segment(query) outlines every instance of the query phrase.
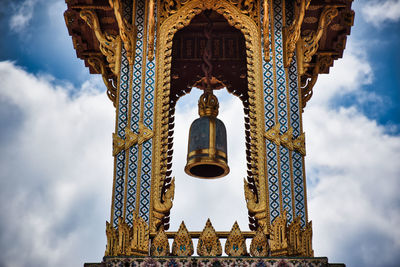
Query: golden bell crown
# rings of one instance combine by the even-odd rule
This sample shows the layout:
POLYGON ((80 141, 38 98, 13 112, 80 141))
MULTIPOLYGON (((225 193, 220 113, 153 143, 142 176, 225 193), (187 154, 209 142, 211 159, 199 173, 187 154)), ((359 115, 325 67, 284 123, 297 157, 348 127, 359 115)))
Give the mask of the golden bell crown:
POLYGON ((212 92, 206 91, 200 97, 198 103, 199 113, 200 117, 207 116, 216 118, 219 112, 219 103, 217 98, 212 92))

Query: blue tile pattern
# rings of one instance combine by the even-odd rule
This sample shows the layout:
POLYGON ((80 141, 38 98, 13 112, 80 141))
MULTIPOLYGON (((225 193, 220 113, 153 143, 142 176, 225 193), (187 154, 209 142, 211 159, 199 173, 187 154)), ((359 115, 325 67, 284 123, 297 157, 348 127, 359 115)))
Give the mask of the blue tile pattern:
MULTIPOLYGON (((150 195, 151 190, 152 160, 152 141, 151 139, 143 143, 142 150, 142 155, 140 195, 140 203, 139 213, 142 218, 144 218, 148 223, 149 219, 150 195)), ((155 60, 149 61, 148 59, 146 65, 145 80, 144 105, 143 122, 145 126, 151 130, 153 130, 153 120, 155 95, 155 71, 156 67, 155 60)), ((155 10, 154 14, 157 14, 157 5, 155 5, 155 10)), ((156 53, 154 45, 154 55, 156 53)), ((154 24, 157 25, 157 19, 154 24)), ((153 41, 156 42, 156 39, 153 41)))
MULTIPOLYGON (((275 218, 279 216, 280 212, 279 184, 278 175, 278 171, 277 150, 277 146, 272 142, 266 139, 266 151, 267 173, 268 181, 269 203, 269 208, 270 222, 272 222, 275 218)), ((263 55, 262 59, 263 73, 264 108, 265 116, 265 127, 267 130, 275 125, 275 112, 274 89, 274 81, 273 64, 272 60, 267 62, 263 55)), ((260 1, 261 7, 261 21, 263 21, 263 15, 264 13, 262 1, 260 1)), ((270 54, 272 58, 272 45, 270 45, 270 54)), ((269 40, 271 40, 271 32, 269 28, 269 40)), ((262 53, 264 56, 264 47, 262 44, 262 53)), ((262 31, 264 30, 262 27, 262 31)))
POLYGON ((278 108, 278 120, 281 126, 281 134, 285 133, 288 129, 288 119, 286 97, 286 79, 285 70, 283 62, 283 44, 282 29, 283 27, 282 22, 283 18, 282 11, 282 0, 273 0, 274 30, 275 59, 276 69, 276 84, 278 108))
POLYGON ((282 199, 283 209, 287 209, 287 217, 289 222, 291 222, 293 218, 292 205, 292 196, 291 181, 290 168, 289 153, 290 151, 286 148, 282 146, 280 146, 281 173, 282 193, 282 199))
MULTIPOLYGON (((132 71, 132 89, 131 102, 130 127, 133 132, 137 134, 139 133, 140 107, 141 94, 142 74, 143 48, 144 22, 144 5, 143 1, 138 1, 137 5, 141 4, 141 8, 136 8, 135 24, 137 27, 137 35, 135 47, 135 53, 132 71)), ((136 206, 138 167, 139 150, 138 145, 134 145, 129 150, 128 173, 126 216, 126 222, 130 225, 132 225, 133 211, 135 210, 136 206)))
MULTIPOLYGON (((121 64, 120 83, 118 100, 118 104, 117 133, 120 138, 125 139, 125 128, 127 125, 128 96, 129 82, 129 65, 125 50, 126 49, 122 48, 121 55, 121 64)), ((122 151, 116 155, 116 168, 115 172, 116 172, 114 192, 114 197, 113 204, 114 206, 113 223, 115 227, 118 223, 118 217, 123 216, 124 196, 125 165, 125 151, 122 151)))
MULTIPOLYGON (((294 151, 295 152, 291 152, 292 156, 293 184, 295 209, 294 214, 296 216, 300 216, 301 222, 302 227, 305 227, 306 223, 305 199, 305 195, 303 167, 303 163, 302 156, 298 152, 294 151)), ((297 138, 301 134, 300 119, 300 104, 299 97, 298 78, 297 65, 296 50, 288 70, 289 84, 290 117, 290 120, 293 131, 293 138, 297 138)), ((291 23, 293 18, 293 9, 294 11, 293 1, 286 1, 286 18, 288 23, 291 23)))

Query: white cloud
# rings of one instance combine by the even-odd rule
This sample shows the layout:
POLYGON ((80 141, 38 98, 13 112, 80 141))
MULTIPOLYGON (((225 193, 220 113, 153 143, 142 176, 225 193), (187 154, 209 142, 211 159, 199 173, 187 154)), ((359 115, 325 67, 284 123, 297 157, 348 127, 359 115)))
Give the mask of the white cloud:
POLYGON ((390 21, 394 22, 399 21, 400 17, 400 0, 373 0, 363 4, 361 11, 364 16, 366 21, 376 26, 382 26, 385 22, 390 21))
POLYGON ((316 255, 329 257, 330 261, 344 262, 349 266, 397 266, 400 259, 397 253, 400 249, 400 231, 397 226, 400 222, 400 198, 396 190, 400 187, 400 168, 398 162, 400 155, 400 136, 388 135, 389 130, 368 118, 357 109, 357 103, 366 99, 382 102, 379 97, 363 91, 362 85, 372 82, 372 68, 365 56, 359 54, 363 49, 354 49, 350 48, 345 53, 344 58, 336 62, 329 75, 321 75, 314 89, 314 94, 303 115, 307 144, 306 168, 308 181, 308 193, 309 217, 313 220, 314 248, 316 255), (345 108, 338 105, 336 96, 351 95, 355 97, 352 106, 345 108))
POLYGON ((0 102, 6 115, 0 117, 2 132, 0 139, 2 150, 0 157, 0 204, 0 231, 1 235, 0 244, 2 252, 0 266, 80 266, 86 261, 97 261, 103 256, 106 241, 104 232, 105 221, 109 219, 109 213, 112 178, 111 133, 113 129, 113 109, 104 92, 99 77, 94 78, 84 84, 77 95, 71 96, 71 86, 59 86, 45 77, 32 76, 9 62, 0 62, 0 102), (94 86, 101 86, 101 94, 94 86))
POLYGON ((12 31, 19 32, 23 31, 25 27, 27 27, 33 16, 34 9, 35 3, 36 5, 37 0, 26 0, 23 2, 15 7, 15 13, 11 16, 9 24, 12 31))

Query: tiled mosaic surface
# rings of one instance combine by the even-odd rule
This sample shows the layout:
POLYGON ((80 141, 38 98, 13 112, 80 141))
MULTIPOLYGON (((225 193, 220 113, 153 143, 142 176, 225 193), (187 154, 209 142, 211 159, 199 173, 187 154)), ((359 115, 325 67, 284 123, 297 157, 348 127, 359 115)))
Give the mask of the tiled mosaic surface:
MULTIPOLYGON (((291 23, 293 12, 293 3, 290 1, 274 0, 270 12, 273 17, 270 24, 269 34, 271 43, 270 48, 271 60, 267 63, 263 57, 263 75, 264 97, 265 123, 266 131, 275 125, 275 120, 281 124, 280 134, 286 133, 290 125, 293 129, 293 137, 296 138, 301 134, 301 128, 300 105, 298 91, 298 78, 296 58, 295 55, 288 69, 285 69, 283 63, 283 4, 286 3, 285 9, 287 24, 291 23)), ((291 222, 294 216, 301 216, 301 221, 303 228, 305 225, 306 218, 305 205, 305 197, 303 165, 302 157, 299 153, 291 151, 284 147, 278 147, 270 141, 266 139, 266 150, 269 200, 270 214, 270 222, 280 215, 281 206, 288 211, 288 218, 291 222), (280 178, 278 171, 278 161, 280 168, 280 178), (282 203, 280 203, 280 192, 282 195, 282 203)), ((261 3, 261 15, 263 15, 263 6, 261 3)))
MULTIPOLYGON (((238 266, 259 267, 320 267, 330 266, 328 263, 328 259, 324 257, 318 258, 269 258, 247 257, 151 257, 105 257, 104 260, 103 266, 110 267, 157 267, 188 267, 193 266, 210 267, 219 266, 234 267, 238 266)), ((89 265, 85 265, 85 267, 90 267, 89 265)), ((345 266, 343 265, 334 265, 337 266, 345 266)))

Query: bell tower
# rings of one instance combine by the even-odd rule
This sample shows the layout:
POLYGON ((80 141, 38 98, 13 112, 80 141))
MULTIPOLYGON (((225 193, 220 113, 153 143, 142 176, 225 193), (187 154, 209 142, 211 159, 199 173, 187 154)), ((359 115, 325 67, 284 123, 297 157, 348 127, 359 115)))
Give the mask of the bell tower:
POLYGON ((114 170, 110 221, 106 225, 107 245, 103 261, 106 266, 116 266, 123 262, 129 266, 166 262, 187 266, 207 264, 212 261, 224 266, 257 262, 265 265, 283 262, 287 266, 294 266, 299 258, 306 263, 314 262, 319 266, 328 266, 327 258, 315 258, 312 246, 312 226, 307 213, 305 162, 305 134, 302 125, 302 113, 311 96, 319 74, 328 72, 334 61, 342 56, 354 17, 350 0, 323 1, 319 0, 66 0, 68 7, 64 15, 77 54, 93 74, 101 74, 107 89, 107 95, 116 109, 115 131, 112 135, 112 152, 114 159, 114 170), (168 231, 174 196, 175 181, 172 175, 175 106, 180 97, 191 92, 193 86, 205 91, 199 101, 199 118, 192 123, 185 171, 192 176, 209 179, 224 176, 229 172, 225 127, 218 117, 218 102, 212 90, 227 90, 241 100, 244 110, 247 175, 244 180, 243 200, 247 204, 250 231, 241 231, 237 223, 231 228, 221 232, 215 231, 210 220, 206 222, 204 229, 187 229, 183 221, 177 232, 168 231), (224 251, 228 257, 219 258, 222 254, 220 239, 226 239, 224 251), (197 251, 194 250, 192 239, 198 239, 197 251), (252 240, 247 248, 246 239, 252 240), (173 240, 171 249, 168 240, 173 240), (201 257, 190 257, 195 253, 201 257))

